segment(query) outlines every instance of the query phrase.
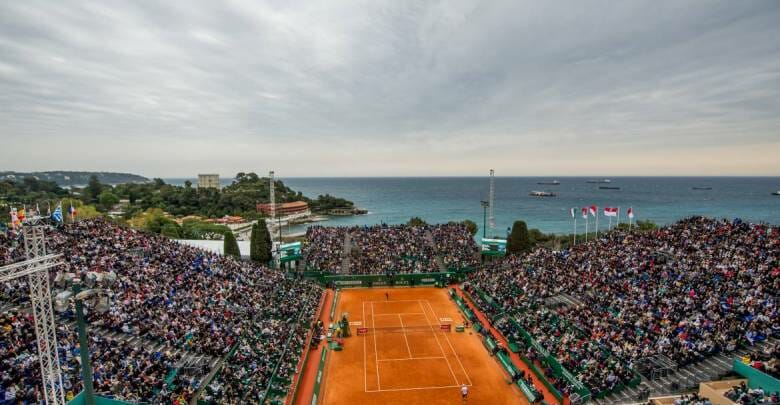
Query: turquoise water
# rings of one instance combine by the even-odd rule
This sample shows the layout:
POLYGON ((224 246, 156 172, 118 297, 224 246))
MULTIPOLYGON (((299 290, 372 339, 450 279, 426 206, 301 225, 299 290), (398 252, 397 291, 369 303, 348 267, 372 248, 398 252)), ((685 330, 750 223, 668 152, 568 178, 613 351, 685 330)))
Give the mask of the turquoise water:
MULTIPOLYGON (((568 233, 573 231, 569 209, 593 205, 621 207, 621 221, 626 221, 625 209, 633 205, 636 220, 650 220, 663 225, 691 215, 734 218, 780 224, 780 196, 772 196, 771 192, 780 190, 780 177, 623 177, 611 178, 610 187, 621 187, 620 191, 598 189, 605 184, 590 184, 585 181, 598 178, 558 177, 559 186, 537 185, 537 181, 550 181, 554 178, 508 177, 497 177, 495 181, 495 208, 496 228, 487 234, 503 235, 515 219, 524 219, 531 228, 537 228, 545 232, 568 233), (527 194, 532 190, 553 191, 559 196, 551 198, 532 197, 527 194), (712 190, 693 190, 692 187, 712 187, 712 190)), ((439 177, 405 178, 280 178, 290 187, 312 197, 327 193, 354 201, 357 206, 370 210, 368 215, 336 218, 319 224, 328 225, 356 225, 384 223, 392 224, 404 223, 412 216, 419 216, 431 223, 437 223, 470 219, 479 224, 481 233, 484 213, 479 201, 487 198, 490 183, 486 177, 439 177)), ((599 221, 602 229, 606 228, 609 219, 602 216, 599 221)), ((584 232, 584 222, 578 217, 578 232, 584 232)), ((186 179, 168 179, 169 183, 180 184, 186 179)), ((290 231, 304 230, 301 226, 290 231)))

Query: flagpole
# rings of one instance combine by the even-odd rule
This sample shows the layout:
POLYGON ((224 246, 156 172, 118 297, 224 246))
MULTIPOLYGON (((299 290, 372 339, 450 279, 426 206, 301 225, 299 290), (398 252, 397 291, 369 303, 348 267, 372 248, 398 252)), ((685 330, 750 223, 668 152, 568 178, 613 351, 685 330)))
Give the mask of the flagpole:
POLYGON ((611 224, 612 220, 610 219, 612 218, 610 215, 609 219, 608 230, 611 230, 611 224))
POLYGON ((596 238, 598 238, 599 224, 599 217, 598 206, 595 211, 596 221, 596 238))
POLYGON ((588 236, 588 226, 589 222, 587 214, 585 220, 586 218, 585 235, 585 241, 587 244, 588 236))
POLYGON ((620 221, 620 206, 618 206, 617 209, 617 225, 615 225, 619 227, 620 221))
POLYGON ((576 234, 577 230, 576 219, 576 214, 574 217, 574 225, 573 242, 573 246, 576 246, 576 234))

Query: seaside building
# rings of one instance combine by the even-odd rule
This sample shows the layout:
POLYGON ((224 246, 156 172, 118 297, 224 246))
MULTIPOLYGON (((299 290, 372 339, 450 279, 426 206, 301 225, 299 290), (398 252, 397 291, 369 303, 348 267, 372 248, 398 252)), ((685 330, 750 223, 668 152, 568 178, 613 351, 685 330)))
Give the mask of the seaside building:
POLYGON ((220 187, 219 174, 198 174, 198 188, 214 188, 219 189, 220 187))
MULTIPOLYGON (((296 201, 292 202, 275 204, 275 212, 277 216, 285 217, 292 216, 307 216, 311 214, 308 204, 304 201, 296 201)), ((257 211, 265 215, 270 215, 273 206, 269 203, 265 204, 256 204, 257 211)))

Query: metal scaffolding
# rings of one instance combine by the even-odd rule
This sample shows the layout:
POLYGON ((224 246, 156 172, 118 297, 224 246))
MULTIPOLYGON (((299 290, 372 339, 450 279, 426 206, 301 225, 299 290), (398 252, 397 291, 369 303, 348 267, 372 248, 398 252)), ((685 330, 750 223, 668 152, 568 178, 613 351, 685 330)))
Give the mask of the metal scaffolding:
POLYGON ((269 193, 270 211, 272 223, 273 223, 276 217, 276 211, 275 192, 274 175, 274 171, 269 171, 269 193))
POLYGON ((35 217, 24 221, 22 228, 27 260, 9 265, 0 267, 0 282, 6 282, 22 277, 27 276, 30 289, 30 296, 33 312, 43 387, 46 403, 50 405, 58 404, 65 404, 62 380, 58 355, 56 329, 49 282, 49 270, 63 263, 60 260, 61 255, 55 254, 47 254, 44 232, 45 225, 43 217, 35 217))

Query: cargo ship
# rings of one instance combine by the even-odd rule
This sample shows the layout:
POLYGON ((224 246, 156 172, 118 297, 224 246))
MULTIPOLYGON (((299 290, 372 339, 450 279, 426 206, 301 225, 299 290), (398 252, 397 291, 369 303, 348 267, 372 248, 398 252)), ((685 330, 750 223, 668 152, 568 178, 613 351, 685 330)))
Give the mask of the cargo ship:
POLYGON ((531 196, 538 197, 556 197, 556 194, 552 192, 546 191, 532 191, 528 194, 531 196))
POLYGON ((599 180, 587 180, 586 183, 597 184, 606 184, 611 183, 611 180, 609 179, 603 179, 599 180))
POLYGON ((538 185, 560 185, 560 182, 556 180, 554 180, 549 182, 543 181, 537 182, 538 185))

